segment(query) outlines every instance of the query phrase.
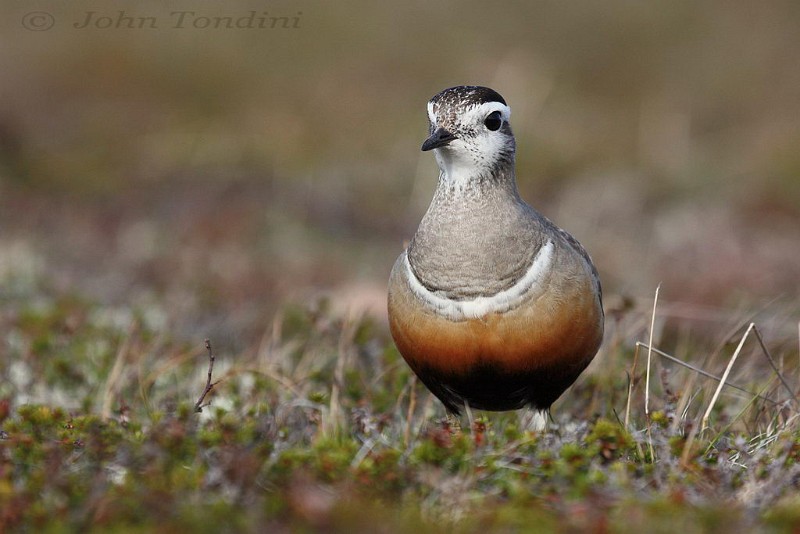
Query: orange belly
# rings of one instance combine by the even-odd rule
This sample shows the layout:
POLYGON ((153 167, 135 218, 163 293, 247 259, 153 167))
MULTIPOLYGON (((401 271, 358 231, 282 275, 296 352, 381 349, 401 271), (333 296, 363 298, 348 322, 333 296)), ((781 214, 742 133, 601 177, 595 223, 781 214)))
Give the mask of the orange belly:
POLYGON ((516 308, 504 313, 491 313, 481 318, 454 321, 437 314, 411 291, 402 273, 395 268, 390 281, 389 300, 389 315, 391 332, 400 353, 420 378, 451 411, 457 412, 464 401, 477 408, 492 410, 508 410, 528 405, 546 410, 577 377, 593 358, 601 342, 603 333, 603 313, 591 279, 571 279, 570 283, 546 292, 537 299, 525 301, 516 308))

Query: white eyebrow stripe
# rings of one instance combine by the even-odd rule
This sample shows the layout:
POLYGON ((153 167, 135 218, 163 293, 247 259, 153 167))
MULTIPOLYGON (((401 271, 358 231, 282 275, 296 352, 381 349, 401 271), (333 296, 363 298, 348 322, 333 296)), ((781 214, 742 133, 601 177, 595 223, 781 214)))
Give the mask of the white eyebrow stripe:
MULTIPOLYGON (((495 111, 499 111, 504 122, 510 122, 511 111, 510 107, 500 102, 494 101, 471 106, 464 111, 463 115, 464 119, 462 122, 466 123, 477 122, 482 122, 486 116, 495 111)), ((427 102, 427 112, 429 120, 433 125, 437 125, 437 117, 434 111, 434 105, 432 101, 427 102)))
POLYGON ((488 102, 472 107, 464 111, 464 118, 463 122, 468 124, 481 122, 491 113, 495 111, 499 111, 503 120, 506 122, 510 122, 511 111, 510 107, 500 102, 488 102))
POLYGON ((436 116, 434 112, 433 103, 432 101, 429 101, 427 105, 427 111, 429 120, 431 124, 436 125, 437 121, 436 120, 436 116))

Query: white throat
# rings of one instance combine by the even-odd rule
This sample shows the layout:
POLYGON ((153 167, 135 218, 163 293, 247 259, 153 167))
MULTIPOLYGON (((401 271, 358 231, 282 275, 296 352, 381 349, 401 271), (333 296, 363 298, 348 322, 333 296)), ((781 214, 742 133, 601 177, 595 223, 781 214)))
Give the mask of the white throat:
POLYGON ((440 170, 440 180, 447 184, 456 188, 461 189, 485 174, 490 172, 490 168, 479 165, 471 158, 467 157, 462 153, 449 147, 434 149, 434 155, 440 170))
MULTIPOLYGON (((509 107, 499 102, 489 102, 467 108, 461 112, 453 132, 457 137, 445 146, 434 149, 434 155, 441 172, 440 181, 459 189, 479 178, 496 171, 499 158, 511 152, 513 166, 513 137, 500 131, 490 131, 484 127, 484 120, 489 113, 498 112, 503 121, 507 123, 510 119, 511 111, 509 107)), ((428 103, 428 115, 431 125, 441 124, 435 113, 433 103, 428 103)))

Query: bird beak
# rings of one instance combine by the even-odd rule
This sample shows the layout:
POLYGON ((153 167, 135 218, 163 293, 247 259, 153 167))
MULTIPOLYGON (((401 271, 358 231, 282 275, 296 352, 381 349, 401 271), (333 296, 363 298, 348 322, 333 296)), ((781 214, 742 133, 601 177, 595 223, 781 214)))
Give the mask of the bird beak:
POLYGON ((456 136, 444 128, 439 127, 426 139, 422 145, 421 150, 426 151, 445 146, 455 139, 456 139, 456 136))

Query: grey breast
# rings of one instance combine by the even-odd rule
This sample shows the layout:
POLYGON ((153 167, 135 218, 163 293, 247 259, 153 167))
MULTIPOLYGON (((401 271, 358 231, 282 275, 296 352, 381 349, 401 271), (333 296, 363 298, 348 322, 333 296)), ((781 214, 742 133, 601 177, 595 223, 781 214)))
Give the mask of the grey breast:
POLYGON ((549 222, 521 200, 514 184, 478 184, 474 190, 458 191, 441 184, 408 249, 408 258, 413 272, 425 287, 451 299, 462 300, 483 296, 491 296, 512 286, 524 276, 539 250, 548 238, 545 228, 549 222))

